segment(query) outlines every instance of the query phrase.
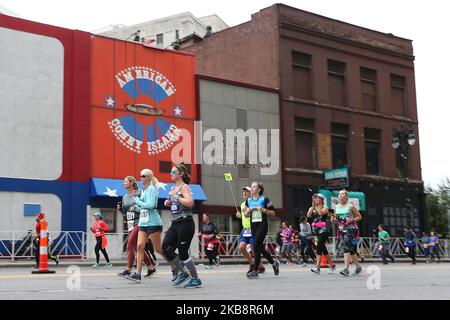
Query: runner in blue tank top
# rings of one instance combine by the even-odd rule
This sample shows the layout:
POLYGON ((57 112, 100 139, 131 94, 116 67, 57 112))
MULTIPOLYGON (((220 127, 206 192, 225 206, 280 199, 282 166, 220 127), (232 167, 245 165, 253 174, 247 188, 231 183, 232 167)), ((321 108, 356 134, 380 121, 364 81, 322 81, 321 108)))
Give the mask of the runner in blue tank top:
POLYGON ((345 268, 339 272, 345 276, 349 276, 349 268, 350 260, 351 258, 356 267, 355 273, 352 275, 359 275, 362 271, 357 255, 357 245, 359 234, 359 230, 357 224, 357 222, 361 221, 362 217, 357 208, 348 202, 348 192, 342 189, 339 193, 339 204, 335 207, 335 211, 332 217, 332 221, 338 225, 339 229, 339 237, 342 238, 344 251, 344 260, 345 268))

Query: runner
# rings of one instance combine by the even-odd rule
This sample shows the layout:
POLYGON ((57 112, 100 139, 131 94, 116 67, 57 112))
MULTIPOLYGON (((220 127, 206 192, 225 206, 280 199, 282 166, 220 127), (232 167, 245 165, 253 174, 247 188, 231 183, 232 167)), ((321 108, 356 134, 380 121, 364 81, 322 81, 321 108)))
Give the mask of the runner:
MULTIPOLYGON (((131 270, 135 260, 137 247, 139 228, 138 229, 139 215, 139 207, 137 211, 134 203, 135 197, 140 197, 141 193, 136 182, 135 178, 131 176, 124 177, 123 185, 127 192, 122 198, 122 202, 117 205, 117 209, 122 213, 127 223, 128 234, 127 247, 128 264, 126 270, 118 274, 121 277, 125 277, 131 275, 131 270)), ((155 267, 151 260, 150 256, 146 253, 144 256, 144 262, 148 269, 146 277, 151 276, 154 272, 155 267)))
MULTIPOLYGON (((32 242, 34 247, 35 259, 36 264, 35 268, 39 269, 40 249, 40 242, 41 224, 41 220, 46 218, 45 217, 45 213, 42 212, 37 214, 35 220, 36 218, 35 233, 32 242)), ((50 254, 51 250, 50 249, 50 244, 48 244, 48 259, 49 259, 53 260, 56 264, 57 266, 59 263, 59 256, 55 256, 50 254)))
POLYGON ((380 253, 380 255, 383 261, 383 264, 388 264, 388 263, 386 258, 390 258, 393 264, 395 262, 394 258, 390 253, 390 240, 391 238, 388 232, 384 230, 384 226, 380 224, 378 227, 379 232, 378 233, 378 237, 380 241, 379 247, 380 253))
POLYGON ((91 227, 91 231, 95 234, 96 242, 95 251, 96 259, 96 263, 91 267, 96 268, 100 268, 99 262, 100 256, 99 252, 101 251, 107 263, 103 266, 106 268, 111 268, 112 266, 109 259, 106 249, 107 243, 107 239, 104 231, 110 231, 109 226, 102 220, 103 216, 101 212, 97 211, 94 215, 95 221, 91 227))
POLYGON ((313 220, 312 227, 315 238, 316 248, 316 267, 310 270, 316 274, 320 274, 320 268, 322 260, 322 256, 325 255, 329 269, 330 274, 334 273, 336 266, 332 260, 327 249, 326 244, 328 242, 328 238, 329 234, 327 224, 327 220, 329 212, 325 204, 325 196, 319 193, 313 195, 311 208, 308 210, 307 217, 313 220))
POLYGON ((422 235, 422 243, 424 254, 425 259, 426 257, 426 262, 429 263, 434 263, 434 256, 432 253, 432 248, 430 245, 430 237, 428 233, 427 232, 423 232, 422 235))
POLYGON ((435 231, 431 231, 430 236, 430 244, 429 244, 431 255, 432 253, 432 259, 434 263, 435 261, 435 256, 437 256, 438 260, 438 262, 441 262, 440 253, 439 239, 435 231))
MULTIPOLYGON (((251 195, 247 200, 245 213, 246 217, 251 217, 251 223, 252 235, 254 239, 255 266, 259 266, 261 261, 261 253, 272 266, 276 277, 279 273, 279 266, 280 264, 278 260, 274 260, 264 247, 264 242, 268 229, 268 216, 275 216, 276 214, 273 205, 269 199, 263 195, 264 193, 264 188, 261 182, 253 182, 251 186, 251 195)), ((258 272, 254 270, 246 276, 250 279, 258 278, 258 272)))
POLYGON ((299 266, 306 267, 308 262, 308 259, 310 256, 314 264, 315 260, 315 257, 314 252, 312 248, 312 229, 308 221, 307 217, 302 217, 300 220, 299 230, 300 229, 299 235, 300 239, 300 253, 302 257, 302 262, 299 266))
POLYGON ((218 231, 216 225, 212 222, 208 213, 204 213, 202 217, 203 221, 203 224, 201 228, 201 232, 197 235, 203 239, 203 243, 205 251, 209 261, 209 265, 206 266, 207 269, 211 269, 215 266, 219 266, 220 262, 219 254, 218 250, 220 242, 217 237, 218 231))
MULTIPOLYGON (((239 241, 239 247, 242 254, 246 258, 250 265, 249 269, 246 274, 250 274, 254 268, 254 261, 250 253, 247 249, 247 246, 250 246, 250 251, 253 252, 253 244, 254 242, 251 231, 251 218, 244 215, 245 209, 245 204, 251 193, 251 188, 247 186, 242 188, 243 192, 243 197, 244 201, 240 204, 240 211, 236 211, 236 217, 242 220, 242 226, 243 228, 240 234, 239 241)), ((258 273, 265 273, 265 269, 261 263, 258 269, 258 273)))
POLYGON ((416 242, 417 238, 415 234, 412 230, 411 228, 407 227, 404 228, 405 242, 405 250, 407 254, 412 260, 412 264, 414 265, 416 264, 416 260, 415 256, 416 252, 416 242))
MULTIPOLYGON (((158 200, 158 196, 157 185, 158 181, 150 169, 143 169, 140 174, 140 179, 143 186, 143 190, 139 196, 135 196, 134 201, 136 209, 135 211, 139 211, 138 229, 139 228, 137 244, 137 259, 136 272, 131 275, 127 275, 126 278, 132 281, 139 283, 141 282, 142 263, 145 255, 145 247, 147 244, 149 238, 150 238, 156 252, 162 254, 161 243, 161 235, 163 228, 162 220, 157 210, 158 200)), ((153 265, 153 268, 148 270, 147 276, 153 276, 157 271, 153 265)))
POLYGON ((360 265, 359 260, 356 254, 359 235, 359 230, 357 224, 357 222, 361 221, 362 217, 359 211, 352 204, 348 202, 348 192, 342 189, 339 193, 339 204, 336 205, 335 212, 332 216, 332 221, 338 225, 339 229, 338 236, 343 239, 344 259, 345 268, 339 272, 345 276, 349 276, 349 268, 350 260, 352 260, 356 267, 356 269, 353 275, 358 275, 362 272, 362 268, 360 265))
POLYGON ((282 224, 281 232, 282 240, 283 244, 282 245, 280 254, 282 258, 284 258, 283 257, 287 259, 286 265, 290 266, 292 263, 291 250, 292 252, 292 234, 291 229, 287 226, 287 222, 283 221, 282 224))
POLYGON ((195 264, 189 254, 189 248, 195 232, 195 225, 193 220, 192 211, 194 204, 191 190, 189 186, 190 176, 185 165, 182 163, 173 167, 171 171, 171 175, 175 185, 169 194, 170 198, 165 201, 164 205, 170 208, 172 215, 172 221, 171 225, 167 231, 163 243, 163 249, 165 256, 171 266, 174 277, 173 282, 173 286, 177 287, 190 280, 183 288, 195 288, 200 287, 202 283, 198 276, 195 264), (178 248, 178 254, 174 253, 178 248))
POLYGON ((299 232, 293 227, 295 226, 290 225, 289 227, 291 231, 292 247, 291 256, 295 257, 297 260, 296 264, 301 264, 302 261, 299 255, 299 249, 300 245, 298 244, 300 243, 299 236, 299 232))

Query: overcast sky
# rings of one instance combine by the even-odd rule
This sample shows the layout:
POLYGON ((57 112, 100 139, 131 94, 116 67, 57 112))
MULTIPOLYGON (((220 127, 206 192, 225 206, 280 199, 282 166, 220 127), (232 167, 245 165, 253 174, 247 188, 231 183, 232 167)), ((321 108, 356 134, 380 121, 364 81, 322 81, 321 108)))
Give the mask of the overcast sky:
MULTIPOLYGON (((450 112, 449 108, 450 44, 449 40, 450 20, 445 1, 401 0, 302 0, 292 1, 286 0, 281 3, 368 28, 413 40, 415 60, 417 100, 418 104, 422 173, 424 182, 434 186, 446 176, 450 177, 450 165, 445 165, 449 162, 450 149, 446 140, 448 123, 450 112)), ((248 0, 207 1, 203 0, 168 0, 164 1, 136 0, 119 1, 93 0, 63 1, 59 0, 0 0, 0 6, 7 8, 23 18, 68 28, 90 31, 114 24, 130 25, 188 11, 199 17, 216 13, 228 24, 232 26, 249 20, 251 14, 276 2, 263 0, 254 1, 248 0)))

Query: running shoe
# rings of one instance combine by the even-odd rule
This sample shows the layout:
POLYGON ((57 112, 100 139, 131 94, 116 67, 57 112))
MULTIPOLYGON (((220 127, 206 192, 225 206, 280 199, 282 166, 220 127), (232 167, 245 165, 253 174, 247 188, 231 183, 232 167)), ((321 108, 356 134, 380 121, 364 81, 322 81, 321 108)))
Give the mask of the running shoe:
POLYGON ((289 262, 289 260, 286 264, 286 266, 292 266, 292 262, 289 262))
POLYGON ((275 260, 273 265, 272 265, 274 272, 275 276, 278 276, 279 275, 279 271, 280 263, 278 260, 275 260))
POLYGON ((126 278, 126 277, 131 275, 131 273, 127 270, 122 271, 124 272, 118 273, 118 275, 119 277, 126 278))
POLYGON ((213 265, 209 265, 209 264, 205 266, 205 269, 209 270, 213 269, 213 265))
POLYGON ((248 275, 253 272, 254 268, 253 265, 250 265, 249 269, 246 274, 247 275, 248 275))
POLYGON ((260 275, 261 274, 265 273, 265 268, 262 264, 258 269, 257 271, 260 275))
POLYGON ((316 267, 314 268, 312 268, 311 271, 312 272, 318 275, 320 275, 320 268, 316 267))
POLYGON ((182 284, 190 279, 190 276, 188 274, 184 273, 180 273, 177 278, 173 283, 174 288, 175 287, 179 287, 182 284))
POLYGON ((156 269, 148 269, 147 273, 144 277, 144 278, 148 278, 153 276, 154 275, 159 271, 155 268, 156 269))
POLYGON ((259 276, 257 272, 255 271, 250 272, 252 273, 247 274, 247 278, 250 279, 257 279, 259 276))
POLYGON ((349 271, 346 267, 344 270, 343 268, 340 272, 340 274, 345 276, 349 276, 349 271))
POLYGON ((395 261, 394 257, 393 257, 390 258, 393 264, 395 261))
POLYGON ((300 264, 299 262, 299 266, 304 268, 307 267, 307 264, 303 262, 301 262, 300 264))
POLYGON ((95 263, 95 264, 90 267, 92 268, 98 268, 101 266, 97 263, 95 263))
POLYGON ((190 279, 189 282, 184 285, 184 288, 190 289, 194 288, 198 288, 201 287, 202 283, 200 279, 190 279))
POLYGON ((361 274, 362 270, 362 267, 358 267, 355 269, 355 273, 354 271, 353 276, 357 276, 357 275, 361 274))
POLYGON ((215 260, 215 267, 219 267, 220 263, 220 258, 218 255, 217 258, 215 260))
POLYGON ((113 265, 110 263, 106 263, 104 266, 105 269, 109 269, 112 268, 113 265))
POLYGON ((331 265, 329 268, 328 274, 333 274, 334 273, 336 269, 336 265, 334 263, 332 267, 331 265))
POLYGON ((175 270, 171 270, 172 274, 172 283, 177 280, 178 276, 178 274, 175 270))
POLYGON ((126 276, 126 279, 133 281, 137 283, 141 283, 141 275, 136 274, 138 273, 133 273, 132 275, 126 276))

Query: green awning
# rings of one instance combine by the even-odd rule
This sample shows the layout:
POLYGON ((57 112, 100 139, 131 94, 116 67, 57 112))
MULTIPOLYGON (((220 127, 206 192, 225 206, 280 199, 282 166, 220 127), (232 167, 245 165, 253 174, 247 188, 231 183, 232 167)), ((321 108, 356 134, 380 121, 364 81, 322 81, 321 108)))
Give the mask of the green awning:
MULTIPOLYGON (((357 208, 361 211, 366 211, 366 205, 365 194, 362 192, 352 192, 348 191, 349 197, 349 201, 354 204, 356 208, 357 208)), ((319 189, 319 193, 323 194, 326 198, 326 204, 329 208, 334 210, 335 205, 338 203, 339 196, 339 191, 337 190, 333 190, 319 189)))

